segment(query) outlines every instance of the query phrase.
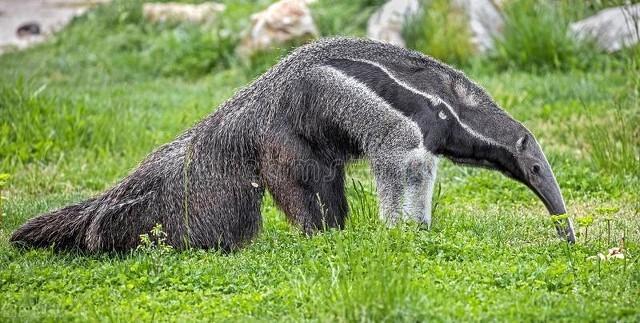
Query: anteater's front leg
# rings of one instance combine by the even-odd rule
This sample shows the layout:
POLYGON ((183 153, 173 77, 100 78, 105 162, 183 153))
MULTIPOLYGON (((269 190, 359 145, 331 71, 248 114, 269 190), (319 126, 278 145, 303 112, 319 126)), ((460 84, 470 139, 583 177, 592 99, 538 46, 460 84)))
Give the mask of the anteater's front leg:
POLYGON ((437 165, 437 158, 422 147, 410 151, 404 162, 405 179, 404 194, 404 205, 403 209, 405 217, 411 220, 415 220, 426 225, 427 227, 431 227, 432 196, 436 177, 437 165))
POLYGON ((393 224, 400 219, 417 221, 430 227, 431 221, 431 201, 436 169, 436 158, 421 146, 414 148, 389 141, 390 147, 384 148, 385 153, 372 156, 372 166, 376 180, 382 219, 388 223, 393 224))

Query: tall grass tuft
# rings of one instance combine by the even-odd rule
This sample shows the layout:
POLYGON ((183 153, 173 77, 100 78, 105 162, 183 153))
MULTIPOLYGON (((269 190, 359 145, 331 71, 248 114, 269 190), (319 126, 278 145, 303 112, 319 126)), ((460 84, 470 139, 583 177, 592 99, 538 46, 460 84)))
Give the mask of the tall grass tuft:
POLYGON ((596 58, 598 53, 592 41, 580 41, 571 36, 568 30, 569 23, 576 18, 576 12, 584 12, 585 3, 580 2, 529 0, 515 0, 507 3, 504 10, 505 22, 503 36, 497 37, 493 58, 502 68, 514 68, 532 71, 548 69, 558 69, 563 70, 588 68, 597 62, 596 58))
POLYGON ((431 0, 422 5, 422 12, 410 21, 403 29, 403 35, 408 47, 422 52, 447 63, 460 66, 468 64, 475 51, 471 42, 471 37, 466 14, 462 8, 455 6, 450 0, 431 0))
POLYGON ((352 36, 364 36, 367 22, 372 13, 380 6, 384 4, 386 0, 360 0, 340 1, 322 0, 311 3, 312 15, 321 35, 324 36, 347 35, 352 36))
POLYGON ((624 70, 629 71, 629 76, 626 81, 625 88, 620 97, 614 99, 615 104, 610 115, 613 122, 600 123, 592 120, 587 137, 587 141, 591 149, 591 157, 595 165, 601 170, 613 174, 630 176, 637 179, 640 168, 640 46, 635 46, 622 51, 617 59, 623 66, 624 70))
POLYGON ((639 103, 637 99, 633 99, 632 102, 627 104, 619 103, 612 115, 613 115, 613 122, 608 122, 603 124, 595 123, 590 128, 587 138, 591 151, 591 157, 596 167, 601 170, 612 174, 637 176, 640 169, 640 124, 639 103))

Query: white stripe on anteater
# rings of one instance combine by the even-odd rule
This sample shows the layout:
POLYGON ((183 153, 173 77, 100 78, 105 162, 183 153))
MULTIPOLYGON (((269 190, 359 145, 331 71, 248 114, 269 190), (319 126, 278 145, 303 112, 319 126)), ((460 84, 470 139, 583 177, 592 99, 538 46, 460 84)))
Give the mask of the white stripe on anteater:
POLYGON ((408 84, 399 79, 384 66, 376 62, 360 59, 346 59, 353 61, 368 64, 378 68, 390 77, 394 82, 413 93, 422 96, 428 100, 434 105, 443 104, 447 108, 454 118, 461 126, 464 129, 473 136, 487 143, 497 146, 503 146, 503 145, 490 138, 486 137, 479 133, 463 122, 451 106, 439 96, 426 93, 414 88, 408 84))

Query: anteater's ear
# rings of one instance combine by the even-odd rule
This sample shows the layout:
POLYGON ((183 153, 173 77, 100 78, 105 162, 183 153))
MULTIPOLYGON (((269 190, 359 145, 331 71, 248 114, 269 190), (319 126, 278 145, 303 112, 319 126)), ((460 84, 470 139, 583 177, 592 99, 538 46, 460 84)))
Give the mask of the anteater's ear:
POLYGON ((527 149, 528 144, 529 140, 529 136, 530 135, 526 134, 520 138, 516 143, 516 150, 519 152, 521 152, 527 149))

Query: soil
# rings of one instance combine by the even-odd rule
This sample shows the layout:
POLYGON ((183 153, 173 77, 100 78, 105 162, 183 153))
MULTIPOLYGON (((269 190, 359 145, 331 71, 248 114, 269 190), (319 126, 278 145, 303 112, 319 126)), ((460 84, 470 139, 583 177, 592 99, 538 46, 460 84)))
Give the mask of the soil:
POLYGON ((33 44, 43 41, 49 36, 61 29, 72 20, 72 18, 83 13, 90 8, 101 3, 107 2, 108 0, 2 0, 0 3, 0 53, 12 50, 18 50, 23 49, 33 44), (31 31, 39 31, 36 33, 24 32, 25 26, 29 26, 31 31))

